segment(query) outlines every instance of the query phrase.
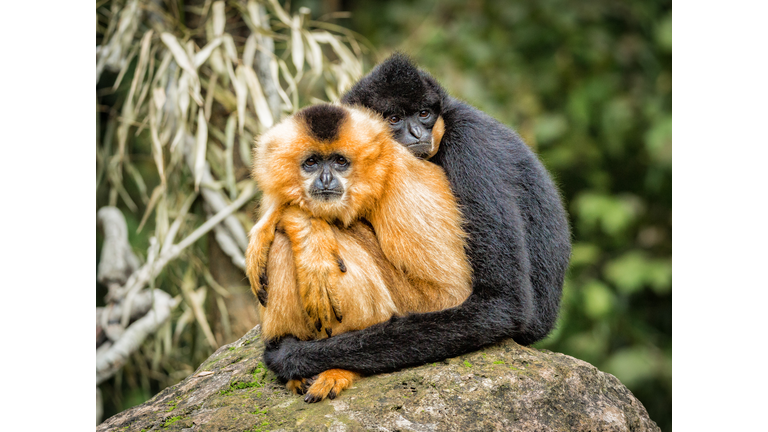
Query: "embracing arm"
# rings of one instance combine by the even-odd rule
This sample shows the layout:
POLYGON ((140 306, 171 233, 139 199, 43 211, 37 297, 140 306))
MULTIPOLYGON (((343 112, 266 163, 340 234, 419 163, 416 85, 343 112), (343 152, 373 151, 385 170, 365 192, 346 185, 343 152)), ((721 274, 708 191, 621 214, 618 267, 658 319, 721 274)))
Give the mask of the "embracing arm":
POLYGON ((264 355, 265 364, 283 380, 312 376, 330 368, 342 368, 364 374, 382 373, 436 361, 476 350, 486 345, 497 342, 509 336, 503 329, 509 329, 516 318, 508 306, 493 300, 485 300, 472 295, 464 304, 458 307, 437 312, 394 317, 388 321, 357 331, 336 335, 327 339, 302 342, 289 338, 267 345, 264 355))
MULTIPOLYGON (((530 320, 532 296, 526 266, 518 262, 510 265, 505 273, 504 286, 482 285, 495 282, 482 274, 487 268, 481 264, 476 267, 482 272, 476 276, 472 295, 460 306, 442 311, 394 317, 387 321, 361 330, 341 334, 322 340, 301 342, 288 338, 268 344, 264 354, 265 364, 284 380, 309 377, 331 368, 341 368, 365 374, 379 373, 441 360, 475 350, 519 333, 530 320), (510 285, 520 289, 509 289, 510 285)), ((520 213, 511 208, 506 225, 498 228, 518 231, 505 240, 505 254, 526 260, 520 213)), ((491 243, 497 241, 498 232, 493 230, 477 234, 475 238, 491 243)), ((478 246, 484 253, 493 254, 501 250, 478 246)))
POLYGON ((271 200, 264 198, 262 204, 262 213, 260 219, 252 228, 249 233, 249 243, 245 254, 246 260, 246 273, 250 281, 251 288, 253 292, 257 297, 262 306, 265 306, 267 302, 267 293, 265 289, 268 283, 266 275, 266 268, 269 250, 275 237, 275 231, 282 214, 280 207, 275 200, 271 200))
POLYGON ((464 228, 469 237, 467 251, 473 270, 473 293, 461 306, 441 311, 397 317, 368 328, 316 341, 299 342, 290 338, 268 344, 264 356, 266 365, 284 379, 312 376, 329 368, 342 368, 366 374, 379 373, 441 360, 466 353, 510 337, 521 343, 529 344, 541 339, 550 331, 556 319, 562 285, 570 253, 570 236, 566 218, 557 190, 540 162, 515 133, 484 114, 463 103, 452 100, 443 113, 446 129, 439 151, 431 161, 444 168, 465 219, 464 228))

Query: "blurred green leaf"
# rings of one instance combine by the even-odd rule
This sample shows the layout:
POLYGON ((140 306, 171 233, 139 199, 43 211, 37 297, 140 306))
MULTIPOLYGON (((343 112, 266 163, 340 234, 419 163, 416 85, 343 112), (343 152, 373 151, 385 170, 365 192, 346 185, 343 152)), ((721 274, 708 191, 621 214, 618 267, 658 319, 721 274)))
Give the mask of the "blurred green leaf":
POLYGON ((671 291, 672 266, 671 259, 658 259, 650 262, 647 271, 647 280, 652 289, 658 294, 665 294, 671 291))
POLYGON ((603 356, 607 350, 608 346, 606 338, 592 331, 587 331, 570 336, 564 340, 564 344, 568 351, 577 357, 585 360, 589 362, 593 362, 603 356))
POLYGON ((621 293, 630 294, 641 289, 646 279, 645 273, 647 266, 647 259, 644 253, 637 251, 631 251, 608 263, 605 268, 605 273, 606 279, 613 283, 621 293))
POLYGON ((670 13, 658 21, 655 31, 655 38, 658 46, 667 52, 672 53, 672 16, 670 11, 670 13))
POLYGON ((576 212, 580 217, 580 222, 587 227, 598 226, 608 235, 617 235, 634 222, 642 209, 638 200, 634 197, 628 196, 618 197, 592 192, 583 192, 574 201, 574 205, 576 212))
POLYGON ((573 244, 572 249, 571 261, 570 262, 571 267, 576 267, 584 265, 595 264, 600 255, 600 248, 595 244, 583 242, 578 242, 573 244))
POLYGON ((662 119, 654 123, 651 128, 644 136, 646 147, 653 160, 661 164, 671 166, 672 162, 672 115, 667 115, 662 119))
POLYGON ((638 385, 641 381, 650 379, 654 374, 656 366, 654 358, 647 348, 640 346, 622 349, 611 355, 605 365, 605 371, 615 375, 621 382, 630 387, 638 385))
POLYGON ((606 150, 615 156, 623 155, 626 135, 632 128, 634 120, 633 110, 630 101, 624 97, 618 97, 609 102, 604 108, 602 112, 601 123, 602 130, 605 135, 606 150))
POLYGON ((586 283, 582 289, 585 311, 588 316, 594 319, 600 319, 606 316, 614 309, 615 297, 613 293, 608 286, 598 280, 593 279, 586 283))
POLYGON ((561 137, 568 130, 568 123, 566 117, 560 114, 541 115, 536 121, 535 131, 537 142, 541 145, 547 144, 561 137))
POLYGON ((626 253, 618 258, 607 263, 605 270, 606 279, 613 283, 619 291, 626 294, 630 294, 638 291, 646 285, 650 286, 659 294, 667 292, 671 289, 671 260, 649 259, 647 254, 641 251, 635 250, 626 253))

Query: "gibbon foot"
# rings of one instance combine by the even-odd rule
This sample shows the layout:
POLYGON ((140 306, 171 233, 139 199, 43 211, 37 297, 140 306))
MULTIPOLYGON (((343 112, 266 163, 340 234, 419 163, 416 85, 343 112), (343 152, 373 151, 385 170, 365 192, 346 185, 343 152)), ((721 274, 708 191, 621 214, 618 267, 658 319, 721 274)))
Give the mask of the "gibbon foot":
POLYGON ((331 369, 318 374, 313 384, 307 389, 304 401, 308 403, 316 403, 326 398, 333 399, 340 394, 342 390, 350 387, 359 376, 357 373, 341 369, 331 369))
POLYGON ((286 388, 291 391, 298 395, 302 395, 306 394, 311 385, 317 380, 318 376, 316 376, 309 378, 305 378, 293 380, 289 380, 286 384, 286 388))

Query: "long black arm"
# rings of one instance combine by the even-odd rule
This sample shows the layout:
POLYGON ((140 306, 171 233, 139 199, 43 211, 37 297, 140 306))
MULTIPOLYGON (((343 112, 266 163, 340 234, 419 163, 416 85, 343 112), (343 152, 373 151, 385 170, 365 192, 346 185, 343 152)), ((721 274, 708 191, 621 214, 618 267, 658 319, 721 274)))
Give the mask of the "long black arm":
POLYGON ((268 344, 264 354, 265 364, 284 380, 309 377, 331 368, 342 368, 366 374, 386 372, 457 356, 510 337, 523 344, 530 344, 545 337, 553 327, 557 317, 563 282, 570 254, 570 232, 559 195, 546 170, 517 134, 478 110, 449 97, 442 113, 447 127, 439 151, 431 160, 444 168, 465 217, 465 230, 469 234, 468 253, 473 269, 473 293, 462 306, 442 311, 398 317, 371 327, 321 340, 301 342, 291 338, 268 344))

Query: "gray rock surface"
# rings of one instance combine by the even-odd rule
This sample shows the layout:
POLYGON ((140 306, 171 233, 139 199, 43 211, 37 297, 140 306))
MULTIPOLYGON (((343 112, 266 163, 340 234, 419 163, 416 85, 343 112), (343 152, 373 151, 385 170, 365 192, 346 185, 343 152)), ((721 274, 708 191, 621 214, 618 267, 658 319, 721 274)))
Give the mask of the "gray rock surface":
POLYGON ((335 399, 307 405, 300 397, 288 392, 261 363, 262 344, 258 326, 239 340, 216 351, 195 373, 178 384, 166 389, 147 402, 110 418, 97 427, 99 431, 348 431, 659 431, 642 405, 618 379, 570 356, 520 346, 511 341, 486 348, 480 351, 437 363, 362 379, 335 399))

